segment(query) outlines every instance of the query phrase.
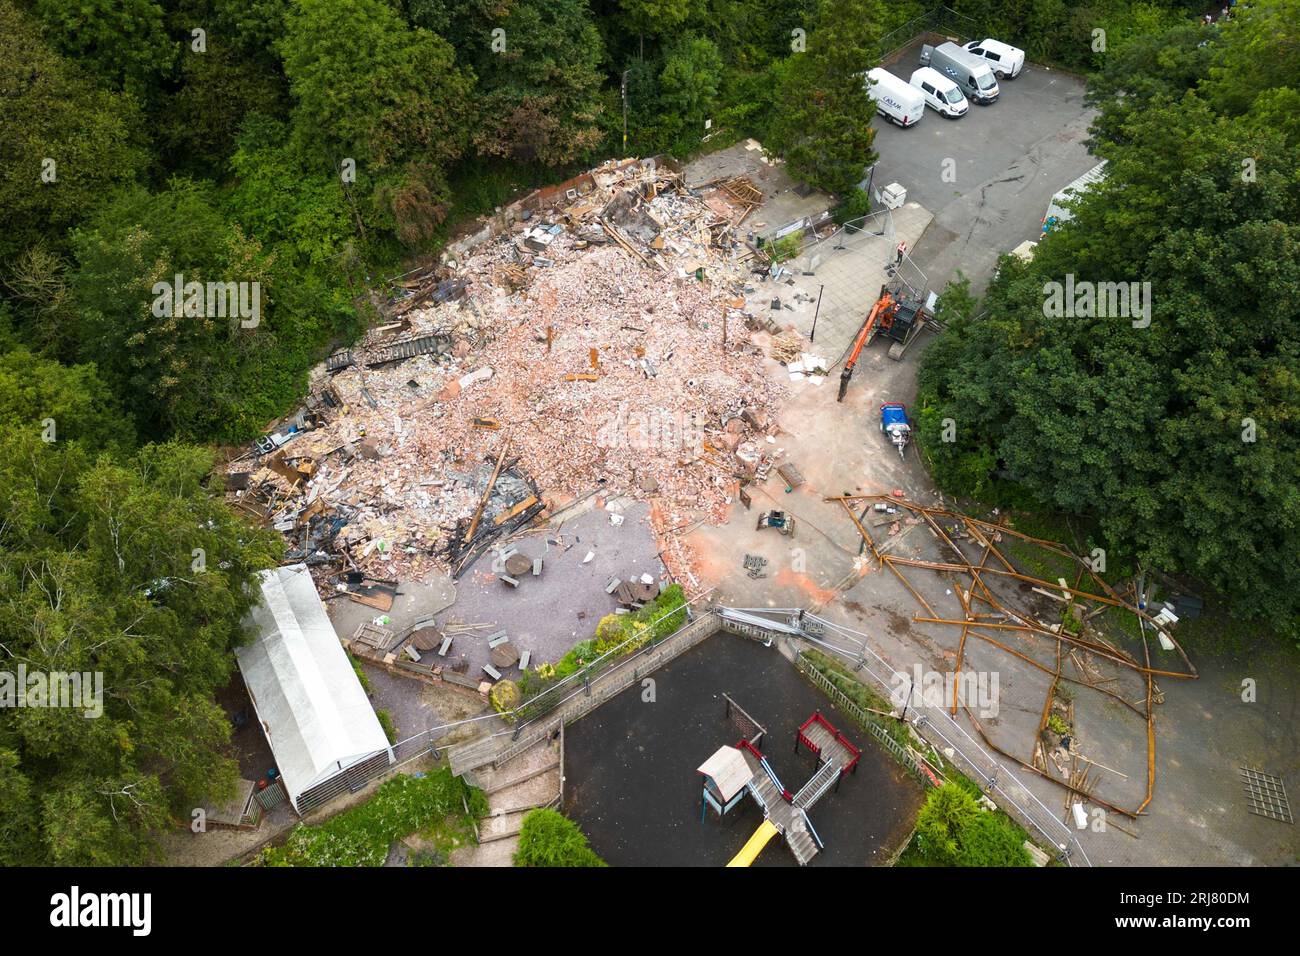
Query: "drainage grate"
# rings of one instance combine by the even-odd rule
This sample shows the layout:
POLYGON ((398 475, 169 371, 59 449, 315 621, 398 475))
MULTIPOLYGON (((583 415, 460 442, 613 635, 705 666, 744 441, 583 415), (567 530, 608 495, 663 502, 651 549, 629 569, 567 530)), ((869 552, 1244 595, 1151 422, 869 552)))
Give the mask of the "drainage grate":
POLYGON ((1240 772, 1251 813, 1290 824, 1294 824, 1284 784, 1280 778, 1271 774, 1241 766, 1240 772))

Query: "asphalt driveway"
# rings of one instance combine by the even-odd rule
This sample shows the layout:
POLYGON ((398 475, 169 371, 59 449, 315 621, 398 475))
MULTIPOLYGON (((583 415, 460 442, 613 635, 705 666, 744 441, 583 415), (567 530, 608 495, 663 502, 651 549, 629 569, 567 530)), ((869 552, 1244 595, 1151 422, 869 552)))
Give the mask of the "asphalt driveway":
MULTIPOLYGON (((971 278, 974 291, 983 291, 1000 255, 1037 236, 1051 196, 1099 162, 1083 146, 1095 111, 1084 108, 1084 79, 1031 63, 1017 79, 1001 83, 1001 97, 989 106, 972 106, 965 116, 952 121, 929 109, 920 124, 903 130, 877 116, 876 149, 881 156, 874 174, 873 189, 896 181, 906 187, 909 201, 916 201, 935 215, 930 227, 912 251, 913 258, 937 291, 960 269, 971 278)), ((920 41, 905 49, 887 69, 907 81, 919 64, 920 41)))

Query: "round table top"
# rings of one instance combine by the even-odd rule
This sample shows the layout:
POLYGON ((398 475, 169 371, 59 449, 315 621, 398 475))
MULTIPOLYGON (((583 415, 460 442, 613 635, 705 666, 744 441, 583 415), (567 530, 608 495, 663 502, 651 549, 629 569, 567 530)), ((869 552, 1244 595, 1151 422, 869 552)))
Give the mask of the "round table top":
POLYGON ((444 635, 434 627, 423 627, 411 633, 411 642, 417 651, 430 651, 437 650, 441 645, 444 635))
POLYGON ((500 668, 512 666, 520 660, 520 652, 510 641, 506 641, 490 650, 490 659, 493 666, 500 668))
POLYGON ((517 553, 507 558, 505 562, 505 569, 510 576, 515 577, 525 574, 531 571, 533 564, 532 559, 525 555, 517 553))

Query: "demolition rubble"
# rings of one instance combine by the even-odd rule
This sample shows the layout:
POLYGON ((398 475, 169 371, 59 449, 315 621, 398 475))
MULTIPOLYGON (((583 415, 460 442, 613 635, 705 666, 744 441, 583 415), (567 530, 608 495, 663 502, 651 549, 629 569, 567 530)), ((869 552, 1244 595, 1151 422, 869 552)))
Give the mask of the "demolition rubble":
MULTIPOLYGON (((458 574, 484 552, 570 503, 595 494, 605 502, 627 497, 651 501, 653 523, 661 534, 700 521, 721 521, 740 481, 775 467, 775 412, 784 388, 766 375, 764 346, 791 348, 788 333, 746 313, 744 296, 752 272, 765 273, 768 261, 744 238, 740 226, 762 197, 750 183, 734 180, 691 192, 666 165, 634 160, 600 166, 550 203, 522 209, 498 234, 404 285, 403 293, 357 346, 334 354, 314 372, 307 406, 229 464, 227 489, 237 507, 285 534, 289 560, 304 561, 326 578, 416 580, 435 570, 458 574)), ((693 585, 682 549, 665 540, 664 561, 693 585)))

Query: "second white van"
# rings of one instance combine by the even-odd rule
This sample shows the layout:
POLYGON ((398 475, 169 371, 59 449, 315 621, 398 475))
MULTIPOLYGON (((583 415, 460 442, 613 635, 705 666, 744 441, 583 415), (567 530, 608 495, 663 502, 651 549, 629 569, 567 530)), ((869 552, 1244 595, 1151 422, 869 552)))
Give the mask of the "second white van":
POLYGON ((904 127, 915 125, 924 116, 925 100, 921 91, 883 68, 878 67, 869 71, 867 75, 869 79, 868 92, 877 105, 878 112, 898 125, 904 127))
POLYGON ((1015 79, 1022 72, 1025 61, 1024 51, 991 38, 980 41, 978 40, 967 43, 964 48, 968 52, 985 60, 999 80, 1015 79))
POLYGON ((957 118, 966 114, 969 109, 969 103, 955 82, 931 67, 924 67, 915 71, 912 75, 910 83, 923 94, 927 105, 946 117, 957 118))
POLYGON ((976 104, 987 105, 997 101, 1000 91, 992 70, 984 59, 975 55, 951 42, 946 42, 937 46, 923 45, 919 65, 932 67, 956 82, 966 96, 976 104))

